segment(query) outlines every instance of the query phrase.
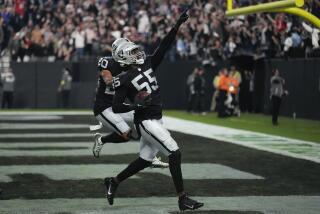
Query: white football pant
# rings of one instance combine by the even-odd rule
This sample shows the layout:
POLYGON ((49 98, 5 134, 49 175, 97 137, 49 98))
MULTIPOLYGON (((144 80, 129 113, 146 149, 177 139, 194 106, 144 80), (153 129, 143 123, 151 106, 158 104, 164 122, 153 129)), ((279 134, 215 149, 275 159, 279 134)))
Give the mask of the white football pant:
POLYGON ((160 151, 167 156, 168 156, 173 152, 179 149, 178 145, 175 141, 171 136, 168 130, 164 128, 162 124, 162 120, 143 120, 139 125, 139 129, 141 134, 140 145, 140 157, 145 160, 150 161, 152 161, 156 154, 160 151))

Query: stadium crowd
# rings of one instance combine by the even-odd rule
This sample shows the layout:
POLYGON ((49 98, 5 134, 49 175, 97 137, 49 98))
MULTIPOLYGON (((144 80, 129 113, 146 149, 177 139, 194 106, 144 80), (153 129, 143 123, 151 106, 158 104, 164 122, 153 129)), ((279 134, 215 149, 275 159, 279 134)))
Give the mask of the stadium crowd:
MULTIPOLYGON (((190 1, 156 0, 69 0, 0 0, 0 50, 9 50, 13 61, 24 61, 28 59, 43 59, 51 61, 62 60, 75 60, 102 55, 111 55, 111 43, 117 38, 123 36, 144 46, 147 53, 154 49, 176 20, 180 10, 187 6, 190 1)), ((319 30, 314 28, 311 24, 302 22, 300 18, 284 14, 260 14, 230 18, 224 16, 226 0, 198 0, 194 6, 188 24, 181 29, 174 48, 168 53, 168 58, 173 61, 179 59, 193 59, 213 63, 217 60, 242 55, 247 55, 257 57, 310 57, 319 55, 319 30)), ((307 2, 306 6, 309 11, 320 17, 320 0, 312 0, 307 2)), ((259 0, 239 0, 238 5, 258 4, 259 0)))

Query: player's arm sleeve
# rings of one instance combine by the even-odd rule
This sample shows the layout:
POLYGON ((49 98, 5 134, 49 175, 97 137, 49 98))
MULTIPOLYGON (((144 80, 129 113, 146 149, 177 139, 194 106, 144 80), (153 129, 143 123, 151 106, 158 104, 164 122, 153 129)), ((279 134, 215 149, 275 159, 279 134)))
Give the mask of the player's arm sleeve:
POLYGON ((128 104, 125 103, 125 99, 126 97, 127 91, 126 87, 121 87, 117 89, 115 95, 113 99, 112 109, 114 113, 123 113, 128 112, 132 110, 133 110, 132 105, 128 104))
POLYGON ((174 41, 179 28, 181 24, 176 24, 164 38, 154 53, 151 57, 151 64, 153 69, 157 68, 163 59, 167 50, 168 50, 174 41))
POLYGON ((107 58, 105 57, 103 57, 99 59, 98 64, 98 70, 100 71, 100 75, 101 75, 104 81, 107 85, 111 85, 112 83, 112 77, 113 77, 111 72, 110 69, 110 64, 107 58))

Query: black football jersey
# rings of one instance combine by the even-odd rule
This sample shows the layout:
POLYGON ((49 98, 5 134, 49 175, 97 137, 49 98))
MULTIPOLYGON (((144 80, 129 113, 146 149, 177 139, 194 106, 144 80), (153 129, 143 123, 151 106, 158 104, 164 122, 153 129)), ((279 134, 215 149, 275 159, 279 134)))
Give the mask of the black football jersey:
MULTIPOLYGON (((112 105, 113 98, 115 93, 114 89, 112 85, 107 85, 101 75, 99 75, 96 91, 96 93, 94 105, 94 115, 98 115, 99 114, 107 108, 111 107, 112 105)), ((126 67, 123 67, 111 57, 103 57, 99 59, 97 67, 100 74, 103 70, 109 70, 114 78, 116 76, 118 75, 122 72, 126 70, 126 67)))
POLYGON ((136 95, 141 91, 146 91, 150 94, 151 98, 151 103, 148 107, 141 109, 135 110, 134 118, 136 123, 148 119, 162 119, 162 104, 160 94, 160 88, 157 82, 155 74, 153 69, 151 65, 151 57, 148 57, 143 65, 135 67, 126 72, 122 73, 118 76, 113 79, 116 92, 114 103, 123 104, 127 98, 130 102, 134 103, 136 95))
MULTIPOLYGON (((154 72, 160 64, 173 42, 177 33, 181 23, 177 23, 163 39, 158 47, 152 55, 146 58, 144 65, 128 66, 125 72, 121 72, 125 70, 117 63, 107 61, 105 64, 106 69, 111 71, 113 75, 113 86, 116 90, 115 97, 113 97, 112 107, 115 112, 127 112, 133 110, 130 106, 125 104, 126 98, 134 104, 136 95, 141 91, 147 91, 151 97, 151 103, 148 107, 141 109, 135 109, 135 122, 139 122, 148 119, 158 119, 162 118, 162 105, 160 95, 160 90, 154 72), (120 74, 116 77, 116 72, 120 74)), ((106 88, 99 85, 97 95, 98 98, 102 97, 106 88)), ((103 109, 99 107, 96 108, 103 111, 103 109)), ((102 77, 101 85, 104 83, 102 77)), ((108 102, 108 108, 110 105, 108 102)))
POLYGON ((160 64, 164 57, 166 53, 169 49, 173 42, 177 33, 181 23, 175 25, 170 31, 163 39, 158 47, 152 55, 146 58, 144 65, 137 65, 133 66, 126 72, 122 73, 113 79, 116 92, 113 102, 112 107, 115 112, 126 112, 132 110, 129 103, 129 105, 125 103, 127 97, 131 103, 135 103, 135 99, 137 94, 141 91, 146 91, 150 94, 151 98, 151 104, 144 108, 140 109, 136 109, 134 116, 135 122, 140 122, 144 120, 153 119, 162 119, 162 104, 160 94, 160 89, 156 79, 155 72, 154 72, 160 64))

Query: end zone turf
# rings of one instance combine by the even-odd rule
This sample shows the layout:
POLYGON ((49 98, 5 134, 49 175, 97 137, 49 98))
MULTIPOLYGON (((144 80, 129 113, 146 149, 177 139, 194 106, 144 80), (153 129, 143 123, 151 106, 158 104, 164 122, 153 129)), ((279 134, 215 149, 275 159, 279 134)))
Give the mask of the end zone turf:
MULTIPOLYGON (((6 125, 6 129, 0 129, 0 135, 9 134, 15 134, 17 138, 0 138, 0 153, 13 152, 10 156, 0 156, 0 164, 1 176, 5 175, 7 180, 0 180, 0 188, 4 190, 0 197, 0 213, 106 213, 110 214, 139 213, 158 214, 179 212, 172 182, 168 171, 148 170, 128 180, 119 187, 114 206, 109 206, 104 197, 103 177, 120 170, 137 156, 137 152, 132 148, 138 146, 133 142, 119 146, 119 152, 115 154, 116 145, 105 145, 102 155, 99 159, 93 157, 90 150, 92 139, 90 134, 84 135, 90 130, 82 125, 70 130, 69 125, 92 124, 96 122, 92 116, 84 115, 59 115, 61 120, 3 121, 6 125), (62 123, 66 125, 59 128, 51 129, 47 127, 62 123), (20 122, 27 128, 23 130, 18 128, 20 122), (18 137, 22 134, 30 134, 29 138, 18 137), (78 137, 71 138, 64 135, 70 133, 78 137), (40 133, 47 133, 46 138, 36 135, 40 133), (63 152, 74 152, 78 155, 70 155, 63 152), (19 152, 27 154, 23 156, 15 155, 19 152), (50 136, 60 135, 60 138, 50 136), (77 154, 79 149, 84 151, 77 154), (57 174, 64 175, 57 178, 57 174)), ((185 172, 185 183, 187 191, 196 198, 204 201, 205 205, 201 210, 191 213, 256 214, 265 213, 318 214, 320 209, 320 164, 306 160, 299 159, 229 143, 204 137, 177 132, 171 132, 181 148, 184 167, 189 167, 185 172)))

